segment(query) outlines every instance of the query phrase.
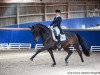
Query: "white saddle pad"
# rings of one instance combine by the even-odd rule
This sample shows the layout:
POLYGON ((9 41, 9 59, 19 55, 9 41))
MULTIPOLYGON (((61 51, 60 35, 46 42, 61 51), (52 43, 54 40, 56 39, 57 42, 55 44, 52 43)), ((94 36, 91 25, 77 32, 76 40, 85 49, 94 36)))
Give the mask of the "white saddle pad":
MULTIPOLYGON (((64 34, 60 34, 60 41, 65 41, 66 39, 66 35, 64 34)), ((53 33, 53 29, 51 29, 52 33, 52 36, 54 41, 58 41, 55 36, 54 31, 53 33)))

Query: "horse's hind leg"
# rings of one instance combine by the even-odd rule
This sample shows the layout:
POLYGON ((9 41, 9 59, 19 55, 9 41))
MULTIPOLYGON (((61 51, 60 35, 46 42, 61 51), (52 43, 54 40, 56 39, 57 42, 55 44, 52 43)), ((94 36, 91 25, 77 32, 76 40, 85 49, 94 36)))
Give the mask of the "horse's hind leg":
POLYGON ((80 65, 83 65, 84 61, 83 59, 82 52, 79 47, 79 45, 76 45, 75 48, 79 55, 81 59, 82 64, 80 65))
POLYGON ((68 53, 67 58, 66 56, 65 61, 66 67, 68 64, 68 59, 71 55, 73 52, 72 50, 69 50, 69 48, 66 48, 66 49, 68 53))
POLYGON ((56 64, 56 63, 52 50, 48 50, 48 51, 50 54, 53 61, 53 64, 50 66, 54 67, 56 64))

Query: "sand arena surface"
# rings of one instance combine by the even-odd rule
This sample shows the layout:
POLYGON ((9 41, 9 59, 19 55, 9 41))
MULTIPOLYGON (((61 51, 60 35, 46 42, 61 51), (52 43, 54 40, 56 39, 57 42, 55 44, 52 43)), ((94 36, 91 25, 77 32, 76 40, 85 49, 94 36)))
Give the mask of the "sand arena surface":
POLYGON ((38 54, 34 60, 35 61, 31 61, 29 60, 30 58, 35 52, 34 50, 17 50, 11 51, 13 50, 9 50, 5 51, 3 50, 1 51, 0 52, 0 75, 100 75, 100 52, 93 52, 91 56, 89 57, 84 56, 84 55, 83 53, 84 61, 85 61, 83 66, 81 65, 81 61, 79 56, 77 52, 74 52, 70 58, 69 57, 69 62, 68 66, 65 66, 65 64, 64 60, 67 55, 67 53, 63 51, 54 51, 55 61, 56 59, 57 65, 55 67, 51 67, 52 61, 52 60, 48 52, 46 51, 39 54, 38 54), (79 74, 81 73, 85 73, 83 72, 87 72, 87 74, 79 74), (95 72, 95 74, 90 73, 92 72, 95 72))

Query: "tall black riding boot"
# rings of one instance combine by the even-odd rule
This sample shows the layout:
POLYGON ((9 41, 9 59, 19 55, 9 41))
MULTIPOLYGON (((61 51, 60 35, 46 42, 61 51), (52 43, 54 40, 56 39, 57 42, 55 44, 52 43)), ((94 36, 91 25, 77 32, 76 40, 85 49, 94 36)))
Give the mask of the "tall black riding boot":
POLYGON ((58 41, 57 46, 59 48, 61 48, 60 37, 60 35, 58 35, 57 38, 58 41))

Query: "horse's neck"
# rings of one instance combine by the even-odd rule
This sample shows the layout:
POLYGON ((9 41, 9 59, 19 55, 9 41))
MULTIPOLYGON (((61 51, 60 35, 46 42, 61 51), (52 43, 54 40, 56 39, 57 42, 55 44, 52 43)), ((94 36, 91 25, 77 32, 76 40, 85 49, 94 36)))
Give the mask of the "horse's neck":
POLYGON ((43 40, 44 39, 45 40, 50 37, 50 33, 48 32, 41 32, 40 34, 43 40))
POLYGON ((40 34, 44 44, 45 43, 51 38, 51 32, 49 31, 47 31, 43 29, 41 29, 40 34))

